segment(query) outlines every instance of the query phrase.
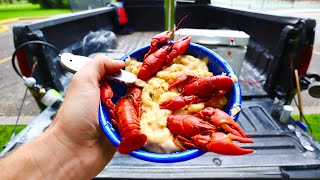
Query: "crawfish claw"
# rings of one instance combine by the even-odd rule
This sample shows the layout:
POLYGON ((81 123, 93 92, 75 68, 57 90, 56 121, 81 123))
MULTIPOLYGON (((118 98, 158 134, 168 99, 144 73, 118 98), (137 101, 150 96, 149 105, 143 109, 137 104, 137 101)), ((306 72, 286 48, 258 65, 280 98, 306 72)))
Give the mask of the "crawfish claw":
POLYGON ((221 133, 215 133, 214 136, 215 137, 211 139, 215 141, 213 143, 209 143, 207 147, 209 150, 214 149, 213 152, 220 154, 227 155, 241 155, 248 154, 254 152, 252 149, 245 149, 240 147, 232 142, 234 140, 239 142, 248 143, 252 143, 254 142, 250 139, 238 136, 231 134, 225 135, 227 134, 221 133))
POLYGON ((177 96, 172 99, 166 101, 160 104, 160 108, 163 109, 167 109, 173 111, 174 111, 178 110, 196 101, 199 98, 196 96, 177 96))
POLYGON ((246 137, 245 133, 241 127, 226 113, 223 111, 219 109, 210 107, 207 107, 201 111, 197 114, 196 113, 196 117, 202 118, 207 120, 216 126, 221 128, 228 132, 238 136, 246 137))
POLYGON ((158 45, 161 43, 165 43, 169 39, 172 34, 172 32, 170 31, 165 31, 163 32, 158 34, 153 37, 150 44, 150 49, 146 55, 145 53, 144 59, 146 59, 149 55, 153 53, 157 50, 158 50, 158 45))
POLYGON ((178 40, 173 44, 172 49, 170 53, 171 54, 168 54, 166 62, 165 67, 168 67, 174 58, 178 57, 178 56, 183 54, 188 48, 191 41, 191 36, 186 36, 183 38, 178 40))
POLYGON ((168 88, 169 90, 173 88, 173 87, 184 86, 185 86, 185 85, 197 80, 198 79, 199 79, 198 77, 193 75, 194 74, 188 73, 187 74, 183 74, 177 78, 170 84, 168 88))
POLYGON ((254 150, 250 149, 245 149, 240 147, 232 142, 233 140, 245 143, 252 143, 254 142, 250 139, 230 134, 227 135, 221 132, 217 132, 213 133, 209 136, 197 135, 191 138, 193 142, 197 142, 197 144, 201 147, 205 147, 209 152, 213 152, 218 154, 227 155, 241 155, 248 154, 254 152, 254 150))

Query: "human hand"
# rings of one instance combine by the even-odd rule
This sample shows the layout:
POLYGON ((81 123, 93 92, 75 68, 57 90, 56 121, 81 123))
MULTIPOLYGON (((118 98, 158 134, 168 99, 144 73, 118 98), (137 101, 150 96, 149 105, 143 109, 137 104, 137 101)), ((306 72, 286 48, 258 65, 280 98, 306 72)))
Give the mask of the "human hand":
POLYGON ((112 158, 116 151, 116 147, 104 136, 98 122, 98 109, 100 97, 100 90, 99 83, 106 73, 114 73, 120 70, 124 66, 124 62, 113 60, 105 56, 97 56, 83 68, 74 75, 63 103, 50 127, 38 137, 18 148, 8 156, 0 160, 0 179, 23 179, 27 178, 32 179, 92 179, 103 169, 112 158))
POLYGON ((76 153, 80 159, 85 170, 90 170, 93 177, 101 171, 112 158, 116 150, 115 146, 109 141, 103 133, 99 125, 98 118, 98 111, 100 96, 100 90, 99 83, 106 73, 114 73, 119 71, 124 65, 124 61, 117 61, 102 55, 98 55, 83 68, 74 75, 65 98, 64 102, 60 108, 54 121, 50 129, 60 142, 76 153))

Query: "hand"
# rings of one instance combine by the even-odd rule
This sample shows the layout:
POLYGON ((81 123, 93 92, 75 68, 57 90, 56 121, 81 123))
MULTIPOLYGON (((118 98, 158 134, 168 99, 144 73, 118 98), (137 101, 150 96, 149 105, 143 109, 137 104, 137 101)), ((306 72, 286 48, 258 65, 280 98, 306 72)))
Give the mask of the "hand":
POLYGON ((82 69, 74 75, 63 103, 58 112, 54 121, 48 129, 38 137, 18 148, 9 155, 0 160, 0 179, 23 179, 27 178, 32 179, 92 179, 103 169, 112 158, 116 151, 115 147, 106 137, 99 126, 98 119, 98 109, 100 97, 100 92, 99 83, 106 73, 113 73, 118 71, 124 66, 124 62, 120 61, 116 61, 104 56, 97 56, 82 69))
POLYGON ((74 75, 65 98, 64 102, 60 108, 52 126, 50 129, 52 129, 56 137, 64 144, 74 151, 78 150, 79 157, 83 163, 85 170, 91 170, 93 174, 91 175, 96 175, 103 169, 113 156, 116 150, 115 146, 109 141, 103 133, 99 125, 98 118, 98 111, 100 96, 100 90, 99 83, 106 73, 114 73, 119 71, 124 65, 124 61, 116 61, 104 56, 98 55, 96 58, 74 75))

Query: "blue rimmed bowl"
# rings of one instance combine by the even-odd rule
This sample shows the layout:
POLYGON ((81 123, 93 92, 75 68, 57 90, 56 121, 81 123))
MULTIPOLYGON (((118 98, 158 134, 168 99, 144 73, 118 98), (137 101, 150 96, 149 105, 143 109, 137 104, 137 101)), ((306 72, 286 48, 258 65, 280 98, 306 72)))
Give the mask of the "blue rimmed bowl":
MULTIPOLYGON (((214 75, 218 75, 223 73, 230 74, 235 74, 230 65, 222 58, 217 54, 211 50, 203 46, 194 43, 190 43, 189 47, 184 54, 193 56, 200 59, 206 57, 209 59, 208 64, 208 68, 214 75)), ((139 149, 128 154, 139 159, 152 162, 167 163, 179 162, 189 160, 200 156, 206 152, 196 149, 192 149, 184 151, 168 154, 162 154, 151 152, 146 151, 142 149, 139 149)), ((102 129, 105 134, 113 144, 117 147, 119 146, 121 139, 120 133, 117 130, 111 123, 111 116, 108 109, 100 102, 99 109, 99 122, 102 129)), ((242 97, 240 85, 239 83, 234 83, 232 91, 226 95, 228 102, 224 109, 224 111, 231 115, 231 109, 236 106, 238 106, 241 108, 242 97)), ((112 99, 115 104, 119 99, 116 97, 120 97, 126 94, 127 89, 126 85, 116 82, 109 82, 116 96, 112 99)), ((128 57, 135 58, 140 61, 143 61, 143 58, 151 46, 145 46, 133 52, 128 54, 121 58, 124 62, 128 57)), ((237 121, 239 113, 232 118, 237 121)))

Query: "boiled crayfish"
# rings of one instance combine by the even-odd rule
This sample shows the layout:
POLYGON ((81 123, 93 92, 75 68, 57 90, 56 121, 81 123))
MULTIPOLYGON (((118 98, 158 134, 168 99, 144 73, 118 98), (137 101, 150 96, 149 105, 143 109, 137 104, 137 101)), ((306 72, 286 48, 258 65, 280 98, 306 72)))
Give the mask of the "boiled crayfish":
POLYGON ((141 132, 140 123, 140 118, 142 113, 140 105, 141 103, 140 96, 141 98, 141 89, 137 87, 133 87, 129 89, 128 97, 130 98, 125 97, 120 99, 116 106, 111 100, 113 94, 112 90, 107 81, 103 81, 100 86, 101 96, 101 100, 104 105, 109 108, 112 118, 112 122, 118 129, 121 135, 122 139, 119 145, 118 149, 119 153, 124 154, 128 154, 133 151, 141 148, 145 144, 147 140, 147 136, 141 132))
MULTIPOLYGON (((137 75, 138 78, 142 80, 147 81, 155 75, 158 71, 167 67, 172 63, 173 59, 184 53, 188 48, 191 41, 191 36, 186 36, 181 39, 180 39, 173 43, 169 42, 169 43, 160 48, 158 47, 161 45, 168 42, 172 34, 172 31, 165 31, 161 33, 160 33, 152 38, 149 51, 145 54, 142 66, 137 75)), ((176 26, 178 27, 185 17, 179 22, 180 23, 176 26)))
MULTIPOLYGON (((213 152, 218 154, 227 155, 241 155, 248 154, 254 152, 252 149, 245 149, 240 147, 232 142, 233 140, 236 141, 243 143, 252 143, 254 142, 250 139, 238 136, 231 134, 226 134, 222 132, 213 132, 215 133, 207 134, 203 134, 205 135, 199 134, 192 137, 191 136, 191 140, 187 139, 182 136, 177 136, 177 137, 182 144, 188 147, 191 147, 199 149, 203 151, 213 152)), ((186 149, 185 147, 184 150, 186 149)))
POLYGON ((253 143, 253 141, 245 136, 243 131, 239 125, 237 125, 231 117, 220 109, 216 109, 209 107, 207 107, 194 116, 192 115, 170 115, 167 120, 167 126, 172 133, 173 133, 175 137, 174 141, 177 146, 184 150, 188 147, 197 148, 204 151, 214 152, 219 154, 226 155, 240 155, 252 153, 254 151, 251 149, 245 149, 240 147, 232 142, 234 140, 243 143, 253 143), (217 132, 222 129, 230 133, 228 135, 222 132, 217 132))
POLYGON ((183 74, 173 81, 169 86, 169 90, 175 87, 180 88, 182 87, 181 95, 174 98, 164 102, 160 106, 161 109, 167 109, 175 111, 184 107, 189 104, 193 103, 206 102, 206 104, 210 104, 216 98, 222 96, 226 94, 231 90, 233 86, 233 82, 231 78, 227 76, 221 75, 214 76, 210 76, 202 78, 197 77, 191 74, 183 74))

